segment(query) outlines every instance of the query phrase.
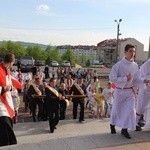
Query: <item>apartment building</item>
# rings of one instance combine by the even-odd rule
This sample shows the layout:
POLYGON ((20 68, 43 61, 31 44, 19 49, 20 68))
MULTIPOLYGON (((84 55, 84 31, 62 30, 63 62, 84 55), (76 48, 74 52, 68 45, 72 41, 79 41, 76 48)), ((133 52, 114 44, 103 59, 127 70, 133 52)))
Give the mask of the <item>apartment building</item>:
POLYGON ((90 46, 81 45, 75 46, 68 45, 65 45, 61 46, 57 46, 58 52, 59 50, 60 55, 62 55, 69 49, 71 49, 74 54, 75 55, 77 59, 81 59, 79 58, 83 55, 86 55, 90 60, 91 62, 95 59, 97 58, 97 46, 92 46, 94 45, 90 46))
MULTIPOLYGON (((101 62, 112 65, 115 63, 116 63, 116 54, 117 56, 116 50, 117 40, 115 39, 108 39, 103 41, 102 41, 97 44, 97 54, 99 58, 100 62, 101 62)), ((142 64, 142 63, 144 59, 143 50, 144 52, 144 45, 135 39, 133 38, 126 38, 124 39, 119 39, 118 44, 118 60, 120 60, 124 55, 124 49, 126 45, 127 44, 131 44, 135 46, 136 47, 136 51, 135 60, 137 63, 142 64)))

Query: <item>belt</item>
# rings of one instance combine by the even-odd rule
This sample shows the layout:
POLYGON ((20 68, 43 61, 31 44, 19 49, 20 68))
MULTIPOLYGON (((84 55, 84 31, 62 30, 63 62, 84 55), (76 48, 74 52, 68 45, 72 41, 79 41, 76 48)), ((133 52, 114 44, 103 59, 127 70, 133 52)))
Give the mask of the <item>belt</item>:
POLYGON ((129 87, 125 88, 115 87, 118 89, 133 89, 133 87, 129 87))

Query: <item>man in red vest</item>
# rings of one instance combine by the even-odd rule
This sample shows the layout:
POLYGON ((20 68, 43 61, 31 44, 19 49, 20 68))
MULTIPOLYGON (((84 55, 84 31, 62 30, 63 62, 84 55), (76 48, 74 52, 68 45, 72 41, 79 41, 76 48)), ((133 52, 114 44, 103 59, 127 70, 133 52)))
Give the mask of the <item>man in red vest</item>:
POLYGON ((11 92, 12 88, 13 88, 11 80, 10 70, 9 70, 10 68, 13 64, 15 60, 15 58, 14 54, 9 53, 5 55, 4 60, 1 64, 0 62, 0 146, 10 145, 15 144, 17 144, 17 141, 13 130, 13 126, 12 119, 15 115, 15 113, 12 99, 11 92))

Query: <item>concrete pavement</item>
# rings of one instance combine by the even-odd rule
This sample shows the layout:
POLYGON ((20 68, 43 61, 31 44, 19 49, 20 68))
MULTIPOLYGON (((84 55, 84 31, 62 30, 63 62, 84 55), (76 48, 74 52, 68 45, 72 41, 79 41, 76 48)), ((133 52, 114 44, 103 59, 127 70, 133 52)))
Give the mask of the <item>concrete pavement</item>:
POLYGON ((132 137, 132 139, 127 139, 120 133, 120 129, 116 128, 117 132, 118 133, 114 135, 110 134, 109 123, 109 119, 86 119, 83 123, 79 123, 78 120, 74 120, 70 119, 68 120, 60 120, 60 121, 54 133, 49 133, 49 130, 48 121, 44 122, 32 122, 18 123, 14 125, 14 129, 18 142, 18 144, 9 146, 1 147, 0 149, 7 150, 87 150, 91 149, 96 150, 128 150, 126 149, 133 150, 149 150, 150 148, 150 130, 146 129, 145 128, 142 132, 130 131, 129 131, 132 137))

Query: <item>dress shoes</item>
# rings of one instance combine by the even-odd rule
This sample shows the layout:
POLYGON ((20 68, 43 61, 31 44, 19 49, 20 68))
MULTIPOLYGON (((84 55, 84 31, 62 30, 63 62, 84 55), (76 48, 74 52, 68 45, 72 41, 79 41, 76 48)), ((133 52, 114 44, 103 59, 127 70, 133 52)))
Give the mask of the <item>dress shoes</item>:
POLYGON ((50 133, 54 133, 54 130, 50 130, 50 133))
POLYGON ((136 130, 134 131, 142 131, 142 128, 140 126, 136 126, 136 130))
POLYGON ((56 125, 54 128, 55 129, 57 129, 56 125))
POLYGON ((36 122, 36 118, 34 116, 33 118, 33 122, 36 122))
POLYGON ((83 121, 81 120, 78 121, 81 123, 83 123, 83 121))
POLYGON ((115 126, 110 124, 111 134, 116 134, 116 131, 115 126))
POLYGON ((131 139, 131 137, 127 130, 128 129, 122 129, 121 132, 127 139, 131 139))

